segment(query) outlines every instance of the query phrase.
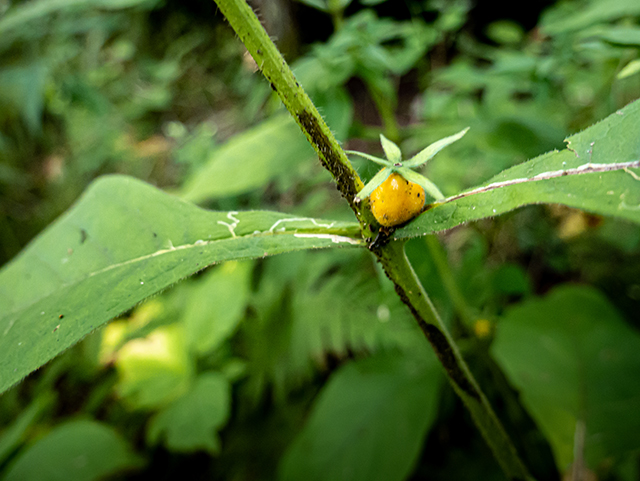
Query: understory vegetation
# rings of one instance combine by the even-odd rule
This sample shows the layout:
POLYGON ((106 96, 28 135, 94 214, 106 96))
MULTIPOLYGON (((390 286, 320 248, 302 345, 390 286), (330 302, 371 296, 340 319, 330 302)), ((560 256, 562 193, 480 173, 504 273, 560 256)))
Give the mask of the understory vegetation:
MULTIPOLYGON (((0 265, 0 480, 171 479, 317 481, 487 480, 516 479, 520 462, 532 480, 640 481, 640 85, 640 3, 636 0, 540 1, 498 9, 484 0, 256 0, 249 3, 342 148, 384 158, 380 135, 396 144, 407 159, 443 138, 470 129, 420 169, 445 199, 429 198, 421 216, 389 229, 371 222, 367 205, 340 194, 373 178, 380 167, 359 155, 348 156, 359 179, 328 175, 309 141, 277 95, 287 93, 268 74, 245 37, 237 34, 212 0, 0 0, 0 265), (401 250, 429 297, 439 323, 415 323, 422 312, 390 269, 401 250), (465 393, 489 404, 506 433, 504 450, 465 398, 465 393), (442 336, 466 362, 457 373, 455 359, 436 350, 442 336)), ((308 127, 307 137, 324 137, 308 127)))

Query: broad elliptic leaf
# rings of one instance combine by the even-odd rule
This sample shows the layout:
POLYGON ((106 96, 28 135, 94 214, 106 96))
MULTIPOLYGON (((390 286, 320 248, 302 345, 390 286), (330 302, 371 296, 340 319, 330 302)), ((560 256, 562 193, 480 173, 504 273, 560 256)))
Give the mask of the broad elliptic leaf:
POLYGON ((420 452, 424 438, 436 415, 442 375, 434 357, 428 361, 385 354, 346 365, 333 375, 317 400, 307 424, 286 453, 280 467, 279 480, 284 481, 304 480, 309 481, 402 481, 409 475, 420 452))
POLYGON ((16 461, 9 469, 4 481, 32 480, 45 481, 85 481, 100 480, 124 471, 136 468, 141 465, 141 460, 112 428, 97 422, 88 420, 76 420, 58 426, 19 456, 16 461))
POLYGON ((636 101, 580 133, 567 137, 567 149, 548 153, 508 169, 499 174, 481 186, 432 204, 415 220, 394 233, 395 239, 419 236, 448 229, 464 223, 498 215, 526 205, 545 203, 557 203, 599 214, 640 223, 640 126, 640 101, 636 101))
POLYGON ((210 212, 180 200, 138 180, 122 176, 106 176, 93 183, 75 206, 50 226, 0 272, 0 393, 106 322, 134 306, 139 302, 178 281, 215 263, 230 260, 253 258, 304 249, 338 246, 362 245, 356 223, 326 221, 262 211, 234 212, 210 212))
POLYGON ((296 166, 313 157, 313 150, 304 136, 289 114, 273 117, 236 136, 214 151, 204 167, 198 170, 186 181, 181 193, 183 199, 195 202, 200 202, 209 199, 241 194, 265 185, 275 177, 290 171, 296 166))
POLYGON ((640 411, 638 407, 640 396, 640 334, 627 325, 603 295, 588 287, 571 286, 557 289, 545 297, 526 302, 508 311, 498 325, 496 338, 492 348, 493 356, 504 370, 510 381, 520 392, 523 403, 550 442, 559 468, 564 472, 573 460, 576 433, 584 432, 585 459, 590 469, 596 469, 600 463, 611 457, 619 457, 629 451, 640 448, 640 411), (584 430, 576 429, 577 422, 584 426, 584 430))
POLYGON ((148 438, 151 444, 157 443, 161 438, 165 439, 166 446, 172 451, 191 452, 201 450, 205 450, 213 454, 219 453, 220 447, 220 441, 216 432, 226 423, 229 416, 231 398, 229 381, 220 373, 210 372, 201 374, 196 380, 193 387, 190 391, 160 412, 152 419, 148 432, 148 438))

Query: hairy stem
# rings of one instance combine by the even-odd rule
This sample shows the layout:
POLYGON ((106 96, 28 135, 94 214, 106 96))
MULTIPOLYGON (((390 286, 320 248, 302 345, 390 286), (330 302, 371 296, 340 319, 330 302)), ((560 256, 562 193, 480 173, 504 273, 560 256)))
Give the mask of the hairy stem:
POLYGON ((404 242, 394 241, 380 248, 376 253, 387 275, 394 283, 396 291, 402 300, 409 308, 446 371, 452 386, 470 412, 473 419, 508 478, 514 480, 527 480, 532 479, 517 453, 512 443, 474 378, 455 343, 439 316, 409 262, 404 251, 404 242))
POLYGON ((323 166, 333 175, 339 190, 359 217, 360 207, 355 204, 355 194, 364 187, 362 182, 324 120, 318 112, 311 100, 297 81, 293 73, 252 10, 245 0, 216 0, 217 5, 239 37, 272 87, 277 93, 316 151, 323 166))

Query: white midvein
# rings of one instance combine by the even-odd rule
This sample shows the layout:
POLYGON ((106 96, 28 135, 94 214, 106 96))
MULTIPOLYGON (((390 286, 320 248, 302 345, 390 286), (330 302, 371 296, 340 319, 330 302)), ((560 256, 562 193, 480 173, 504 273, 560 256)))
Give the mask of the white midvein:
POLYGON ((312 234, 294 233, 294 237, 305 238, 309 238, 328 239, 335 243, 348 243, 352 245, 361 245, 362 243, 361 241, 347 237, 331 234, 312 234))
MULTIPOLYGON (((192 244, 187 244, 174 247, 169 239, 170 248, 159 250, 152 253, 107 266, 107 267, 88 273, 72 282, 60 285, 59 288, 40 297, 25 305, 20 306, 8 312, 5 318, 18 312, 25 310, 57 292, 60 290, 79 283, 87 279, 110 271, 117 268, 143 261, 172 252, 194 248, 202 248, 203 245, 230 240, 239 239, 234 234, 234 237, 230 237, 205 241, 199 240, 192 244)), ((355 244, 359 244, 359 242, 347 237, 331 235, 327 235, 334 242, 333 238, 342 239, 341 242, 347 242, 346 239, 355 244)), ((298 234, 291 232, 297 237, 301 237, 314 236, 322 238, 322 234, 315 235, 311 234, 298 234)), ((246 236, 240 236, 240 238, 249 238, 256 234, 251 234, 246 236)), ((268 235, 273 233, 268 231, 264 231, 259 234, 264 234, 268 235)))
POLYGON ((442 204, 454 201, 458 199, 504 187, 528 182, 532 182, 557 178, 565 176, 592 173, 599 173, 620 170, 626 170, 630 168, 640 168, 640 159, 636 161, 602 164, 587 163, 576 168, 545 172, 536 175, 531 177, 514 179, 493 183, 455 195, 434 203, 434 205, 442 204))

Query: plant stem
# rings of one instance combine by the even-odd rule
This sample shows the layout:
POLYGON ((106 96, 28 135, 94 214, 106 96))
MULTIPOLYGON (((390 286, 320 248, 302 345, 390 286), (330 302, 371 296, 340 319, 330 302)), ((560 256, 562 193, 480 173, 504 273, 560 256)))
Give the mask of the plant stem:
POLYGON ((375 104, 383 124, 383 129, 386 137, 395 142, 400 142, 400 130, 395 115, 393 103, 384 94, 384 93, 371 82, 365 80, 365 84, 375 104))
MULTIPOLYGON (((318 154, 323 165, 333 176, 341 193, 348 201, 360 222, 363 238, 370 238, 374 226, 379 227, 372 215, 367 200, 356 204, 355 195, 364 187, 362 182, 326 124, 311 101, 297 81, 276 47, 245 0, 216 0, 217 4, 287 108, 301 128, 318 154)), ((457 347, 439 317, 405 255, 403 243, 395 241, 381 246, 371 245, 370 249, 377 257, 402 300, 409 308, 438 356, 455 390, 470 411, 474 420, 507 476, 514 480, 531 479, 511 442, 470 372, 457 347)))
POLYGON ((316 151, 322 164, 333 176, 337 183, 338 189, 347 200, 361 222, 360 211, 362 210, 355 202, 355 194, 364 187, 362 182, 324 120, 318 112, 314 104, 297 81, 294 75, 274 43, 271 40, 251 8, 244 0, 216 0, 217 5, 239 37, 272 87, 277 93, 316 151))
POLYGON ((395 241, 387 244, 375 252, 389 278, 394 282, 395 288, 402 301, 408 306, 431 345, 444 368, 454 389, 470 412, 475 423, 492 450, 494 455, 509 479, 518 480, 532 479, 517 453, 512 443, 474 378, 451 336, 439 316, 408 260, 405 253, 403 241, 395 241))
POLYGON ((340 4, 339 0, 338 1, 334 0, 328 0, 328 9, 331 16, 334 29, 335 32, 341 29, 343 25, 343 8, 340 4))

